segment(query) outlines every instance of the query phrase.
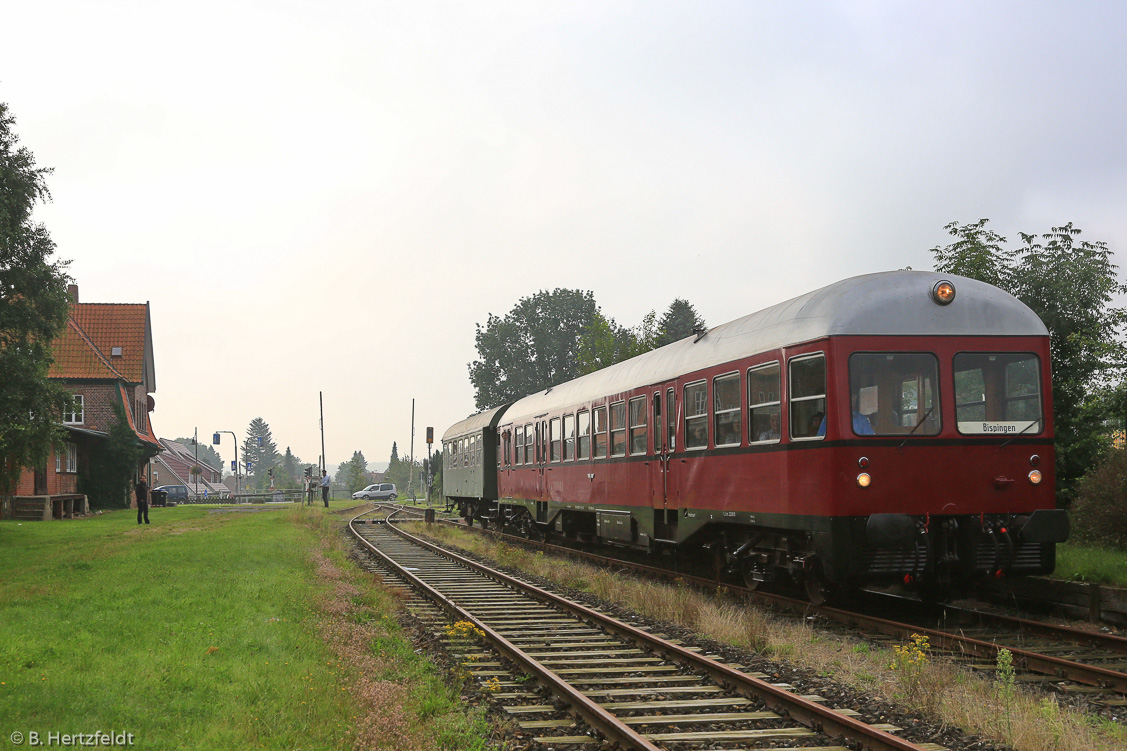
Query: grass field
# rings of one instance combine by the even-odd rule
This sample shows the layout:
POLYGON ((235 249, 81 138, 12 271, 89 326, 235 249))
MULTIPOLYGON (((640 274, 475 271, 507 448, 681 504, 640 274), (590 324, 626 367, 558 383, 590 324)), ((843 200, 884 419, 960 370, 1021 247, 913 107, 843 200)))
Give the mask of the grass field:
POLYGON ((1053 575, 1058 578, 1088 582, 1097 582, 1118 587, 1127 587, 1127 553, 1110 548, 1089 547, 1068 543, 1057 546, 1057 564, 1053 575))
POLYGON ((480 748, 487 731, 479 714, 464 709, 433 668, 417 656, 395 621, 396 600, 347 562, 336 521, 320 508, 213 514, 207 508, 152 508, 150 525, 138 526, 128 510, 67 522, 0 522, 0 736, 9 744, 12 733, 132 732, 136 748, 193 749, 480 748))

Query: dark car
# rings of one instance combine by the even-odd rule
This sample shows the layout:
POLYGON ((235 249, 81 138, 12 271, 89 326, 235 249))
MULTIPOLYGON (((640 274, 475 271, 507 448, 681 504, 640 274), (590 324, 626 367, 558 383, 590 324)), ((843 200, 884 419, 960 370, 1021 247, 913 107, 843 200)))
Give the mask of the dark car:
POLYGON ((151 493, 151 505, 156 506, 174 506, 179 503, 183 503, 189 501, 189 495, 187 486, 183 485, 165 485, 154 489, 151 493))

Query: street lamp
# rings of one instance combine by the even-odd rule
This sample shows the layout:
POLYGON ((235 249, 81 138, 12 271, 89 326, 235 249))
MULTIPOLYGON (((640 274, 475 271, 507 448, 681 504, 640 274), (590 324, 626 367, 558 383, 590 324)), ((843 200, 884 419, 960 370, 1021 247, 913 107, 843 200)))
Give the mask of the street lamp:
POLYGON ((240 487, 240 480, 238 468, 239 467, 238 458, 238 450, 237 448, 238 442, 236 434, 232 431, 215 431, 213 437, 213 445, 220 445, 220 433, 227 433, 231 435, 233 440, 235 455, 234 463, 236 484, 235 491, 235 495, 236 503, 238 503, 238 499, 240 487))

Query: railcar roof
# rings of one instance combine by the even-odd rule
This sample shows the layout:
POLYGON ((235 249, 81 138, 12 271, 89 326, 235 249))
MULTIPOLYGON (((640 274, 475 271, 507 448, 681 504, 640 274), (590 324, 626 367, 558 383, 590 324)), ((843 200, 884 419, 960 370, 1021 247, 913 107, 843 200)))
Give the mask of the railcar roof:
POLYGON ((485 427, 496 427, 496 417, 509 405, 504 405, 500 407, 474 414, 453 425, 443 434, 442 439, 444 441, 457 437, 479 432, 485 427))
POLYGON ((759 353, 834 335, 965 336, 969 335, 1048 336, 1048 331, 1036 314, 1019 300, 992 285, 961 276, 919 271, 894 271, 857 276, 833 284, 716 327, 700 338, 693 336, 515 401, 504 418, 524 421, 562 407, 618 394, 642 386, 670 381, 682 375, 759 353), (929 296, 933 285, 946 278, 956 287, 956 298, 950 305, 940 306, 929 296))

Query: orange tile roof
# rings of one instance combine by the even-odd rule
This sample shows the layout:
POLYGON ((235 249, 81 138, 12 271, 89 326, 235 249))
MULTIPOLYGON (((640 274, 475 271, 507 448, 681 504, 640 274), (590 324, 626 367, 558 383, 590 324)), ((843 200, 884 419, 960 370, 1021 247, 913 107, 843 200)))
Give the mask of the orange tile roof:
POLYGON ((125 409, 126 418, 129 426, 142 442, 149 443, 161 449, 159 441, 152 429, 151 420, 146 420, 146 428, 144 432, 138 430, 133 416, 133 411, 130 406, 130 400, 124 385, 119 384, 120 395, 125 409))
POLYGON ((148 310, 146 304, 127 304, 79 303, 71 306, 71 317, 88 336, 92 342, 123 376, 128 382, 143 383, 148 310), (121 357, 111 356, 113 347, 122 347, 121 357))
POLYGON ((73 319, 68 319, 67 326, 62 335, 53 343, 53 352, 54 360, 49 370, 49 377, 63 379, 102 379, 125 380, 124 375, 117 370, 73 319))

